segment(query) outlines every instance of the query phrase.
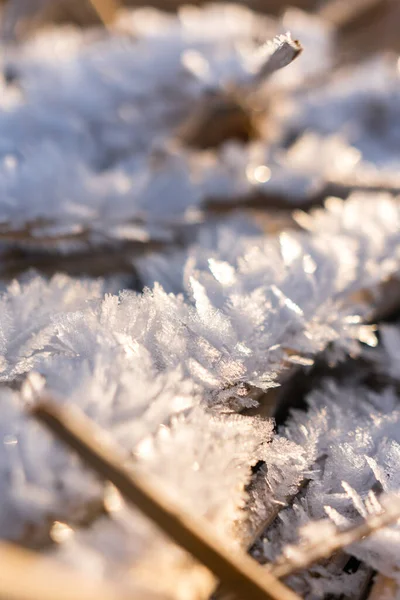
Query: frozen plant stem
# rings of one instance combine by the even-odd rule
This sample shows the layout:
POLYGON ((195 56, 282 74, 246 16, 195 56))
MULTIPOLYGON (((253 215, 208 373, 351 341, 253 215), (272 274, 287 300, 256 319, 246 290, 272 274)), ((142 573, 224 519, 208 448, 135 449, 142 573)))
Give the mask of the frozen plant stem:
POLYGON ((138 473, 134 473, 125 467, 126 457, 123 452, 111 442, 106 433, 76 409, 61 408, 46 400, 33 407, 32 414, 65 443, 79 455, 81 459, 103 478, 112 482, 129 503, 137 507, 172 539, 195 558, 214 573, 219 580, 234 593, 237 598, 257 600, 300 600, 297 595, 267 572, 248 556, 229 553, 215 536, 207 523, 199 519, 195 519, 173 503, 170 498, 166 498, 155 485, 138 473))
POLYGON ((381 529, 394 523, 400 519, 400 499, 391 502, 382 513, 367 517, 364 522, 359 525, 350 527, 336 533, 328 538, 324 537, 320 540, 314 543, 307 543, 296 546, 287 546, 285 554, 280 557, 273 563, 267 567, 269 572, 278 578, 285 578, 297 572, 310 567, 313 564, 323 559, 328 558, 336 552, 371 535, 381 529))

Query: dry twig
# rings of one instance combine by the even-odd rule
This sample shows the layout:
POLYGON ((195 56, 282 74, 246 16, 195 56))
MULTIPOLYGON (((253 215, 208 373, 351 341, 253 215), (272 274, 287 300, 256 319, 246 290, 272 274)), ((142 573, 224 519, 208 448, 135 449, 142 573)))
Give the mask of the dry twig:
POLYGON ((331 557, 334 553, 375 533, 381 529, 394 523, 400 519, 400 498, 396 503, 393 499, 385 508, 382 513, 369 516, 359 525, 349 527, 343 530, 338 530, 329 537, 324 536, 316 542, 310 542, 297 545, 287 546, 284 554, 268 567, 268 571, 278 578, 284 578, 304 569, 308 568, 313 564, 323 559, 331 557))
POLYGON ((123 452, 112 443, 101 429, 79 411, 59 407, 50 401, 44 401, 35 406, 32 412, 34 416, 49 428, 52 432, 77 453, 84 462, 90 466, 103 478, 113 483, 128 502, 138 508, 170 537, 216 575, 237 597, 255 600, 299 600, 298 596, 268 573, 246 555, 230 554, 214 535, 208 524, 200 519, 194 519, 168 498, 161 493, 160 489, 139 473, 134 473, 125 466, 126 458, 123 452))
POLYGON ((368 600, 382 600, 383 598, 386 600, 394 600, 398 596, 398 592, 399 586, 397 581, 381 574, 378 574, 375 579, 368 596, 368 600))

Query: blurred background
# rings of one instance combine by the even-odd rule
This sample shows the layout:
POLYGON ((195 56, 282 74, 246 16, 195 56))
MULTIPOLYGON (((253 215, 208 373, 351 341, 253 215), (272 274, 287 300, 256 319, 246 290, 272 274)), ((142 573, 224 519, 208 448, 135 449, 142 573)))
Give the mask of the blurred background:
MULTIPOLYGON (((237 3, 257 12, 273 15, 281 15, 288 7, 296 7, 309 12, 320 15, 338 27, 341 35, 348 48, 354 45, 354 51, 361 50, 380 50, 391 49, 399 52, 400 44, 397 33, 400 16, 400 8, 397 0, 353 0, 349 2, 342 0, 293 0, 289 2, 278 0, 237 0, 237 3)), ((71 23, 84 27, 101 24, 101 13, 111 17, 113 12, 122 7, 135 8, 145 6, 151 6, 161 10, 173 12, 183 5, 188 4, 201 6, 208 3, 201 0, 194 0, 190 2, 182 2, 178 0, 154 0, 150 1, 134 0, 95 0, 97 2, 73 0, 0 0, 1 6, 8 5, 5 13, 19 33, 26 33, 36 27, 51 23, 71 23)))
POLYGON ((137 257, 168 246, 185 246, 201 228, 240 211, 254 215, 271 232, 292 221, 291 210, 319 205, 330 195, 346 198, 354 191, 397 192, 400 188, 400 96, 399 92, 400 4, 397 0, 294 0, 289 3, 276 0, 253 0, 227 4, 194 2, 191 8, 175 0, 155 0, 142 7, 141 0, 1 0, 0 192, 0 270, 5 280, 32 267, 49 275, 61 269, 73 275, 105 275, 117 272, 136 273, 134 286, 140 289, 143 282, 138 274, 137 257), (304 51, 284 56, 282 65, 268 66, 272 47, 265 42, 288 31, 299 41, 304 51))

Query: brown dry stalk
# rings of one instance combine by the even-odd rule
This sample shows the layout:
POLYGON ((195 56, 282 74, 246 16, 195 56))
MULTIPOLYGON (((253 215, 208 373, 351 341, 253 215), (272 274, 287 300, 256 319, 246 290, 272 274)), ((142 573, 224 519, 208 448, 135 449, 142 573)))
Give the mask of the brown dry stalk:
POLYGON ((309 567, 320 560, 328 558, 336 552, 373 534, 381 529, 394 523, 400 519, 400 498, 396 503, 393 501, 386 507, 382 513, 369 516, 359 525, 349 527, 342 530, 337 530, 331 537, 323 536, 321 540, 287 547, 287 552, 267 567, 268 571, 278 578, 284 578, 309 567))
POLYGON ((105 26, 110 26, 114 22, 117 12, 119 8, 119 0, 88 0, 98 15, 105 26))
MULTIPOLYGON (((177 11, 185 2, 182 0, 148 0, 145 2, 142 0, 123 0, 123 4, 130 7, 140 7, 146 5, 166 11, 177 11)), ((246 0, 245 5, 256 12, 279 15, 282 11, 282 0, 246 0)), ((292 0, 289 5, 298 7, 304 10, 312 10, 315 6, 317 0, 292 0)), ((208 0, 192 0, 186 4, 198 6, 206 4, 208 0)), ((243 0, 236 0, 237 4, 243 4, 243 0)), ((224 0, 217 0, 217 3, 222 3, 224 0)))
POLYGON ((350 2, 347 0, 328 0, 317 13, 322 19, 326 19, 339 28, 350 27, 358 20, 362 18, 367 14, 388 3, 388 0, 353 0, 350 2))
POLYGON ((32 411, 33 415, 50 429, 55 435, 77 453, 84 462, 103 478, 112 482, 129 503, 135 506, 156 524, 166 534, 201 563, 214 573, 219 580, 239 598, 257 600, 300 600, 298 596, 245 554, 234 554, 228 551, 214 534, 208 523, 199 518, 194 518, 162 493, 158 486, 151 482, 148 475, 144 476, 127 468, 125 455, 110 439, 107 434, 77 409, 59 407, 47 398, 35 406, 32 411))
POLYGON ((368 600, 382 600, 383 598, 386 600, 394 600, 398 595, 399 585, 397 581, 381 574, 378 574, 375 579, 368 596, 368 600))
POLYGON ((71 570, 40 554, 29 551, 1 541, 0 546, 0 600, 76 600, 78 596, 80 600, 132 600, 133 596, 137 600, 151 600, 147 593, 138 595, 136 590, 124 588, 103 581, 99 582, 78 574, 71 570))
POLYGON ((367 193, 373 193, 386 192, 395 195, 400 195, 400 181, 398 177, 386 181, 379 177, 369 177, 368 179, 357 177, 359 178, 346 177, 348 178, 336 179, 326 179, 325 186, 323 192, 324 199, 329 196, 333 196, 346 199, 352 192, 363 191, 367 193))

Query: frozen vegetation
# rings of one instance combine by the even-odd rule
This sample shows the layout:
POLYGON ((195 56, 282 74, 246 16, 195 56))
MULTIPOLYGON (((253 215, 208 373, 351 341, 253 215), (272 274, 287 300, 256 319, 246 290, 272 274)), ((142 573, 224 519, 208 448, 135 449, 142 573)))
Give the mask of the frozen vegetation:
MULTIPOLYGON (((0 108, 0 272, 11 272, 24 256, 15 278, 4 275, 0 300, 0 537, 45 551, 90 575, 143 584, 156 598, 200 599, 195 564, 137 511, 127 507, 114 489, 104 485, 30 415, 27 409, 44 393, 63 405, 76 405, 109 433, 127 453, 127 464, 155 477, 161 489, 193 514, 207 518, 229 548, 246 546, 244 524, 251 509, 263 516, 266 525, 252 552, 264 563, 298 551, 297 544, 323 539, 397 504, 400 490, 399 325, 377 322, 399 300, 396 279, 400 270, 400 204, 398 199, 399 75, 396 59, 384 54, 332 71, 337 41, 335 27, 318 17, 290 9, 280 19, 260 16, 238 6, 211 5, 204 8, 184 8, 175 16, 144 8, 122 14, 113 32, 62 27, 41 30, 20 44, 3 46, 0 108), (187 142, 184 129, 216 100, 224 102, 239 98, 250 114, 258 114, 258 139, 224 141, 206 149, 187 142), (123 254, 136 286, 111 268, 103 279, 60 271, 50 276, 30 269, 30 251, 63 258, 76 254, 88 266, 101 248, 123 254), (276 427, 279 393, 297 372, 308 373, 311 384, 276 427), (277 207, 285 210, 284 224, 273 227, 277 207), (249 482, 258 484, 251 507, 249 482)), ((400 598, 400 528, 396 523, 352 544, 334 560, 319 562, 290 576, 286 582, 304 598, 357 597, 375 572, 392 582, 393 598, 400 598), (352 556, 358 569, 345 569, 352 556)))

